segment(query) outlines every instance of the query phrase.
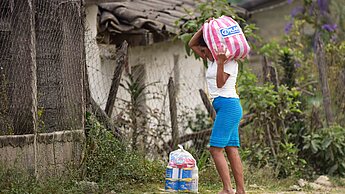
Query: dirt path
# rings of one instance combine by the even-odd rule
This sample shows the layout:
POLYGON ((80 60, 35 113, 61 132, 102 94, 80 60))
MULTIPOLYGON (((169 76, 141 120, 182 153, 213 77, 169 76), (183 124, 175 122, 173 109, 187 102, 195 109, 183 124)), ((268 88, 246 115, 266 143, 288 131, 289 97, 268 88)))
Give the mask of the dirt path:
MULTIPOLYGON (((337 187, 339 188, 334 188, 330 190, 320 191, 310 191, 312 190, 306 191, 278 191, 260 190, 249 190, 245 193, 250 194, 345 194, 345 188, 343 188, 337 187)), ((170 192, 165 192, 164 189, 159 189, 158 191, 152 192, 145 192, 141 194, 163 194, 172 193, 170 192)), ((218 190, 203 190, 198 194, 217 194, 218 192, 218 190)), ((182 192, 180 192, 178 193, 182 194, 182 192)))

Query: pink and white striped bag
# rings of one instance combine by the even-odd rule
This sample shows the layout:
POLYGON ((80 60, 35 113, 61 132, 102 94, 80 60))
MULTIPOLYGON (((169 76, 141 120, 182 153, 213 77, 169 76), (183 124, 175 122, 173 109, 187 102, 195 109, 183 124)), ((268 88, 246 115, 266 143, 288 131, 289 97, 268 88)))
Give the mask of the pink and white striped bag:
POLYGON ((203 37, 215 60, 218 60, 216 55, 215 50, 220 48, 223 44, 227 49, 226 55, 229 60, 233 60, 242 59, 246 57, 250 51, 250 47, 241 28, 237 22, 230 17, 226 16, 222 16, 212 20, 204 24, 203 29, 203 37))

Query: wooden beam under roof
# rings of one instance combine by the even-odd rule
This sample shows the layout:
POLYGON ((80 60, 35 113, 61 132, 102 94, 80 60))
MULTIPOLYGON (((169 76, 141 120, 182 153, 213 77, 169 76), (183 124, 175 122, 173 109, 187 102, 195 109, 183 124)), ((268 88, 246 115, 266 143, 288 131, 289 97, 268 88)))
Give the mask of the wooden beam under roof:
POLYGON ((127 0, 85 0, 85 2, 87 5, 96 4, 103 3, 118 2, 123 2, 127 0))

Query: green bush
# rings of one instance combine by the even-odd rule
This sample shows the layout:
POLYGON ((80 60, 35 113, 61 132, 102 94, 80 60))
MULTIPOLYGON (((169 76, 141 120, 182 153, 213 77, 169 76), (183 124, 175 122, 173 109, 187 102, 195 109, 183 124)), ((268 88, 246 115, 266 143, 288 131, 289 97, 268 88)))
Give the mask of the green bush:
POLYGON ((300 158, 298 154, 301 151, 292 143, 281 143, 280 146, 280 150, 278 154, 277 153, 277 158, 275 164, 275 170, 277 177, 282 178, 286 178, 290 176, 294 176, 298 177, 302 175, 301 173, 307 164, 305 160, 300 158))
POLYGON ((32 193, 37 194, 56 193, 84 193, 80 187, 75 183, 79 178, 79 173, 76 171, 68 171, 63 174, 58 176, 41 178, 42 179, 38 180, 31 174, 21 169, 13 168, 5 168, 0 165, 0 193, 14 194, 23 193, 32 193))
POLYGON ((292 175, 298 175, 299 170, 304 168, 305 161, 298 158, 299 154, 299 150, 297 146, 299 141, 295 138, 304 128, 304 116, 300 109, 301 103, 299 100, 301 94, 294 87, 290 88, 284 85, 279 86, 275 86, 270 83, 259 86, 256 84, 257 80, 256 76, 244 69, 239 78, 239 89, 244 109, 248 112, 252 113, 254 118, 252 124, 243 129, 243 145, 247 146, 247 149, 242 150, 242 156, 250 165, 258 168, 269 167, 274 168, 276 177, 283 178, 292 175))
POLYGON ((251 148, 244 149, 240 151, 242 159, 248 163, 251 167, 258 168, 272 168, 274 171, 274 176, 278 178, 286 178, 290 176, 300 177, 301 173, 305 167, 306 161, 298 157, 299 149, 292 143, 280 143, 279 151, 275 157, 272 154, 271 148, 263 145, 257 144, 252 145, 251 148))
POLYGON ((159 161, 151 161, 145 158, 143 154, 131 150, 126 146, 124 142, 121 142, 115 138, 111 132, 107 130, 91 116, 88 116, 87 121, 87 144, 85 158, 83 162, 85 180, 97 182, 104 191, 108 191, 112 190, 116 192, 121 191, 130 185, 135 184, 153 182, 158 182, 163 180, 165 171, 164 170, 164 165, 159 161))
POLYGON ((244 148, 240 150, 240 154, 243 161, 246 161, 249 165, 254 167, 257 168, 261 168, 265 167, 270 166, 270 163, 272 155, 269 147, 256 143, 258 144, 253 144, 248 148, 244 148))
POLYGON ((304 141, 303 154, 310 164, 318 171, 322 173, 335 174, 345 176, 345 128, 340 126, 333 126, 328 128, 320 129, 314 132, 310 132, 307 135, 303 136, 304 141))

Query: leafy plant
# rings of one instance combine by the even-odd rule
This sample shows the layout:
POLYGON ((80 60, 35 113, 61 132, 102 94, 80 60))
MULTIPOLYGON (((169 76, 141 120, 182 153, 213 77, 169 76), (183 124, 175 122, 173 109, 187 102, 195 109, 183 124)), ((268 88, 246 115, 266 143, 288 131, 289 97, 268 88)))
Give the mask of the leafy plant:
POLYGON ((164 171, 164 167, 160 161, 150 161, 146 159, 144 154, 129 149, 124 143, 117 140, 110 131, 106 130, 92 115, 88 115, 87 120, 87 124, 88 132, 85 156, 83 162, 84 176, 86 180, 97 182, 106 191, 114 190, 115 192, 120 191, 131 184, 135 184, 153 182, 158 182, 162 180, 164 171))
POLYGON ((290 176, 296 176, 296 177, 300 176, 307 163, 304 159, 299 158, 299 154, 300 150, 293 143, 288 142, 284 143, 279 143, 279 151, 274 158, 272 153, 272 149, 268 146, 257 143, 252 145, 251 147, 242 149, 240 153, 241 153, 241 157, 244 161, 248 162, 251 167, 258 168, 266 168, 268 167, 274 169, 274 176, 278 178, 286 178, 290 176))
POLYGON ((345 176, 345 128, 338 126, 333 126, 331 127, 322 129, 312 133, 307 134, 303 137, 304 141, 303 154, 304 156, 309 162, 312 165, 322 173, 335 174, 345 176))
POLYGON ((282 67, 283 67, 284 71, 284 75, 282 80, 282 84, 284 84, 289 88, 295 87, 296 86, 295 79, 295 66, 294 62, 292 58, 293 57, 291 52, 288 48, 284 48, 280 54, 279 55, 279 62, 282 67))
MULTIPOLYGON (((175 24, 179 27, 181 31, 176 36, 185 43, 185 47, 186 51, 189 56, 193 54, 191 50, 188 45, 188 43, 192 37, 195 32, 202 27, 205 21, 206 21, 210 18, 217 18, 223 15, 231 16, 234 19, 243 27, 243 31, 247 38, 260 39, 259 36, 255 35, 254 32, 257 28, 254 24, 247 24, 245 20, 239 16, 231 6, 227 0, 212 0, 214 1, 200 2, 198 3, 196 8, 194 11, 190 10, 186 10, 186 17, 182 17, 181 19, 177 20, 175 24), (193 19, 184 19, 187 18, 194 18, 195 15, 201 15, 193 19)), ((200 57, 194 54, 195 58, 199 59, 200 57)), ((250 43, 253 49, 255 45, 250 43)))
POLYGON ((289 142, 285 143, 281 143, 280 146, 280 150, 278 154, 277 155, 277 160, 275 166, 275 170, 278 178, 286 178, 290 176, 299 176, 301 172, 304 168, 307 163, 304 159, 299 158, 299 149, 292 143, 287 143, 289 142))
POLYGON ((243 160, 249 163, 250 166, 254 166, 256 168, 261 168, 269 166, 272 159, 272 155, 269 147, 256 143, 257 144, 252 144, 250 147, 241 149, 240 153, 243 160))
POLYGON ((120 85, 129 93, 130 97, 130 101, 127 102, 127 108, 126 106, 127 113, 129 116, 130 122, 128 122, 130 127, 132 130, 132 142, 131 140, 133 150, 137 150, 138 144, 138 138, 141 130, 143 130, 143 129, 146 124, 146 119, 144 119, 146 113, 145 106, 145 89, 151 85, 153 84, 143 84, 141 81, 141 77, 139 76, 135 76, 131 74, 128 74, 128 80, 125 81, 126 85, 122 84, 120 85))
POLYGON ((288 142, 284 143, 279 143, 279 151, 275 157, 273 157, 271 148, 265 145, 258 144, 254 144, 249 148, 241 150, 241 156, 244 161, 249 162, 250 166, 257 168, 261 168, 268 167, 274 169, 275 177, 280 178, 286 178, 290 176, 294 176, 298 177, 301 173, 305 167, 307 163, 304 159, 299 158, 299 150, 293 143, 288 142))
POLYGON ((295 137, 304 129, 302 112, 300 109, 301 102, 299 101, 300 93, 294 88, 289 88, 284 85, 278 86, 277 91, 271 83, 260 86, 255 85, 257 81, 256 76, 244 69, 239 79, 239 88, 241 99, 246 110, 254 114, 254 121, 252 125, 243 129, 246 136, 241 138, 246 140, 242 143, 249 147, 241 151, 245 161, 249 161, 249 164, 261 168, 267 166, 274 167, 277 177, 284 178, 290 175, 294 174, 302 168, 304 164, 303 160, 298 158, 299 150, 291 137, 295 137))
POLYGON ((130 99, 128 100, 121 99, 125 106, 119 106, 120 112, 116 120, 116 124, 121 128, 122 128, 125 134, 130 134, 128 138, 130 139, 132 150, 141 150, 151 154, 155 152, 162 154, 163 151, 160 145, 160 141, 161 142, 165 143, 164 137, 166 136, 167 126, 164 113, 157 109, 153 109, 147 106, 147 102, 152 99, 158 100, 162 98, 161 94, 157 92, 151 92, 150 89, 155 86, 157 82, 147 83, 143 83, 142 76, 128 74, 128 78, 123 85, 121 82, 120 86, 128 92, 130 99), (154 147, 156 149, 151 149, 154 147))

